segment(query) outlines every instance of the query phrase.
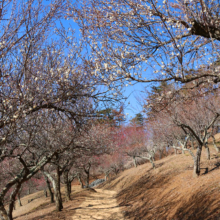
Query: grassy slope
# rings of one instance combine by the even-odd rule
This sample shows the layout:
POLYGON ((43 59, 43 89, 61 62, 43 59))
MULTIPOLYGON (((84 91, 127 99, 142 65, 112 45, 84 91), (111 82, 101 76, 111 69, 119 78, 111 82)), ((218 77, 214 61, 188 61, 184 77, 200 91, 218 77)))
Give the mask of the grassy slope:
POLYGON ((113 179, 101 185, 103 189, 109 189, 118 191, 117 201, 123 208, 125 217, 129 219, 138 219, 143 220, 147 219, 152 220, 154 219, 159 220, 167 219, 174 220, 186 220, 190 219, 194 220, 213 219, 220 219, 220 172, 219 168, 220 162, 220 155, 216 155, 214 148, 210 145, 211 155, 211 160, 207 162, 205 153, 203 150, 201 163, 202 175, 198 178, 192 178, 193 161, 191 156, 187 152, 184 156, 183 154, 169 156, 161 160, 156 161, 156 170, 152 169, 150 164, 145 164, 125 171, 113 179))
MULTIPOLYGON (((202 152, 201 166, 202 170, 200 178, 192 178, 193 161, 191 157, 188 153, 169 156, 160 160, 156 161, 156 170, 152 169, 149 163, 141 165, 136 168, 126 170, 110 180, 98 187, 100 188, 118 191, 117 201, 124 214, 125 219, 146 220, 163 220, 167 219, 174 220, 191 220, 220 219, 220 165, 220 154, 216 154, 214 148, 210 145, 211 155, 211 160, 207 162, 205 151, 202 152)), ((49 220, 70 219, 74 215, 75 211, 80 205, 92 192, 82 191, 78 185, 72 193, 72 201, 64 203, 64 210, 60 213, 55 212, 54 204, 50 204, 49 198, 43 198, 43 192, 39 192, 22 198, 23 206, 14 211, 14 215, 18 220, 29 219, 35 220, 42 219, 49 220), (31 198, 36 198, 31 203, 27 204, 27 200, 31 198)), ((220 142, 220 134, 215 138, 220 142)))

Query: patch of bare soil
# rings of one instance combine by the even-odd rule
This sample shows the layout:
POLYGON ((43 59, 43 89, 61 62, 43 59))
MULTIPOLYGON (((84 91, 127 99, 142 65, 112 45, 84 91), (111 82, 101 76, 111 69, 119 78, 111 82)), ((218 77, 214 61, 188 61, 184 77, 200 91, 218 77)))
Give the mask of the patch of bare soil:
POLYGON ((104 220, 121 220, 125 219, 122 213, 121 214, 121 209, 117 203, 117 201, 115 197, 117 192, 108 190, 96 189, 97 193, 92 194, 88 197, 86 199, 76 210, 75 215, 71 218, 74 220, 84 219, 89 220, 97 219, 104 220))
POLYGON ((215 220, 220 219, 220 172, 219 168, 220 164, 220 155, 215 154, 214 148, 210 146, 212 155, 210 162, 206 160, 206 153, 203 152, 201 161, 202 175, 197 178, 193 178, 192 174, 193 170, 193 161, 191 156, 187 153, 184 155, 181 154, 169 156, 156 162, 156 170, 152 169, 150 164, 145 164, 125 171, 110 181, 108 181, 101 186, 103 189, 116 190, 118 191, 117 199, 124 212, 125 218, 136 220, 206 220, 215 220))

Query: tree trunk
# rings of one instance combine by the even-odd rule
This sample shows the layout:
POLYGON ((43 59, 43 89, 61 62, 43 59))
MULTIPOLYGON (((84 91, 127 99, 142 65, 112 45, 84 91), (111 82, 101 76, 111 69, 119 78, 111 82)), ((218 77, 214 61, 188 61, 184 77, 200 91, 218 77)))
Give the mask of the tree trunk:
POLYGON ((70 195, 72 191, 72 186, 71 185, 73 180, 75 179, 76 175, 74 175, 70 177, 68 173, 68 183, 69 191, 70 195))
POLYGON ((89 188, 89 184, 90 174, 88 172, 86 175, 85 183, 85 187, 88 188, 89 188))
POLYGON ((108 172, 105 172, 105 181, 107 181, 107 179, 110 173, 110 171, 106 171, 108 172))
POLYGON ((83 182, 81 178, 81 174, 78 174, 77 177, 81 186, 81 188, 84 188, 83 182))
POLYGON ((20 192, 17 197, 18 197, 19 206, 23 206, 22 205, 20 198, 20 192))
POLYGON ((85 183, 85 187, 88 188, 89 188, 89 183, 90 175, 90 171, 91 165, 89 161, 87 168, 85 165, 84 167, 84 171, 86 175, 85 183))
POLYGON ((49 181, 47 178, 47 186, 50 196, 51 199, 51 203, 54 203, 54 192, 53 194, 52 189, 49 181))
POLYGON ((152 159, 149 159, 151 164, 152 164, 152 168, 155 169, 155 165, 152 159))
POLYGON ((18 199, 19 205, 22 206, 21 199, 20 201, 20 196, 22 189, 22 187, 20 187, 20 191, 19 189, 17 197, 18 199))
POLYGON ((210 160, 210 151, 209 147, 206 148, 207 154, 207 160, 210 160))
POLYGON ((7 213, 7 212, 2 201, 0 201, 0 219, 3 220, 9 220, 7 213))
POLYGON ((159 150, 159 159, 162 159, 162 154, 163 152, 160 148, 159 150))
POLYGON ((60 173, 58 165, 57 168, 56 177, 54 178, 48 173, 44 171, 43 171, 48 178, 51 182, 53 186, 55 199, 56 206, 56 210, 59 211, 61 211, 63 209, 62 200, 60 189, 60 173))
POLYGON ((133 162, 135 167, 137 167, 136 157, 134 155, 133 157, 133 162))
POLYGON ((20 189, 21 185, 21 184, 20 182, 16 184, 15 187, 14 191, 11 193, 9 206, 8 213, 8 218, 9 220, 13 220, 12 213, 15 206, 15 200, 18 193, 20 189))
POLYGON ((70 186, 68 186, 72 184, 70 182, 69 184, 68 175, 68 170, 65 170, 64 173, 64 177, 63 175, 64 179, 65 188, 66 200, 69 201, 70 199, 70 192, 71 194, 70 190, 70 186))
POLYGON ((48 197, 47 190, 48 189, 44 189, 44 194, 46 198, 48 197))
POLYGON ((218 154, 220 152, 219 149, 216 144, 215 137, 213 136, 212 135, 213 145, 217 152, 218 154))
POLYGON ((210 160, 210 150, 208 146, 208 143, 206 141, 205 145, 207 156, 207 160, 210 160))
POLYGON ((185 151, 182 147, 182 154, 185 154, 185 151))
POLYGON ((196 156, 194 158, 194 168, 193 175, 194 177, 198 177, 200 174, 200 161, 202 149, 202 146, 198 146, 197 149, 196 156))
POLYGON ((68 188, 70 195, 72 191, 71 182, 73 181, 67 181, 70 183, 68 184, 69 190, 68 188))
POLYGON ((51 187, 50 182, 47 177, 48 176, 44 175, 48 190, 50 195, 51 203, 54 203, 54 193, 52 191, 51 187))
POLYGON ((54 153, 53 153, 48 156, 43 157, 35 166, 30 169, 26 168, 21 170, 20 174, 16 175, 14 178, 9 181, 8 182, 6 186, 4 187, 3 188, 0 193, 0 217, 4 220, 4 219, 8 220, 12 219, 12 213, 14 205, 14 201, 19 189, 20 189, 22 183, 23 183, 28 180, 34 175, 41 169, 45 166, 44 165, 50 161, 54 155, 54 153), (11 195, 11 201, 9 205, 9 209, 8 214, 6 211, 4 207, 4 202, 3 204, 4 198, 7 193, 14 185, 15 187, 15 189, 11 195), (5 212, 8 216, 6 219, 5 212), (13 204, 13 205, 11 204, 12 202, 13 204))
POLYGON ((177 155, 177 149, 175 147, 174 151, 175 149, 175 155, 177 155))
POLYGON ((55 192, 57 200, 56 203, 56 209, 57 211, 61 211, 63 208, 61 193, 60 188, 60 180, 61 172, 59 170, 59 166, 57 166, 55 183, 56 185, 56 192, 55 192))

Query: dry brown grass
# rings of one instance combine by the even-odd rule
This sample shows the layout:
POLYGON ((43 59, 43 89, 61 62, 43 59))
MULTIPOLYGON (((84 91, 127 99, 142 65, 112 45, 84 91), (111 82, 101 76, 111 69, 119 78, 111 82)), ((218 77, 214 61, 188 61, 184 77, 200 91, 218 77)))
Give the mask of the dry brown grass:
POLYGON ((103 184, 102 188, 106 189, 117 190, 118 192, 117 198, 118 202, 123 209, 126 217, 129 219, 142 220, 163 220, 167 219, 172 220, 191 220, 220 219, 219 209, 220 201, 219 193, 220 191, 220 172, 219 168, 220 164, 220 159, 213 149, 211 149, 211 160, 207 162, 205 153, 203 150, 201 164, 202 172, 199 178, 192 178, 193 161, 191 156, 183 155, 181 154, 169 156, 156 162, 156 170, 152 169, 150 164, 145 164, 138 167, 129 169, 122 173, 117 177, 103 184))
MULTIPOLYGON (((49 198, 44 198, 43 193, 43 192, 38 193, 38 194, 43 195, 39 198, 37 198, 36 197, 37 193, 33 194, 23 198, 22 199, 23 206, 18 208, 18 209, 13 212, 14 219, 19 220, 37 220, 41 219, 48 220, 54 219, 53 220, 67 219, 66 220, 72 219, 72 217, 76 211, 80 204, 84 202, 86 198, 88 198, 95 191, 84 189, 83 190, 78 186, 73 186, 73 191, 71 195, 72 200, 68 202, 63 203, 64 207, 63 211, 59 212, 55 211, 55 203, 51 204, 49 198), (30 198, 36 198, 33 202, 27 203, 26 200, 30 198)), ((64 198, 62 199, 65 201, 64 198)))
POLYGON ((70 219, 110 219, 115 220, 117 219, 146 220, 215 220, 220 219, 220 213, 219 209, 220 203, 220 154, 215 153, 215 150, 210 144, 211 156, 211 161, 206 161, 206 153, 203 149, 201 163, 201 176, 197 178, 193 178, 192 174, 193 170, 193 161, 191 157, 188 153, 168 156, 160 160, 156 161, 156 170, 152 169, 149 163, 141 165, 136 168, 132 168, 125 171, 98 187, 104 191, 98 191, 98 193, 82 190, 77 186, 73 187, 74 191, 72 194, 72 201, 64 203, 64 207, 63 211, 58 213, 54 211, 55 209, 54 204, 49 204, 49 198, 44 198, 43 193, 33 194, 22 199, 24 206, 15 211, 16 220, 22 220, 29 219, 34 220, 43 219, 47 220, 70 219), (32 197, 36 199, 29 204, 26 201, 32 197), (117 191, 116 201, 114 191, 117 191))

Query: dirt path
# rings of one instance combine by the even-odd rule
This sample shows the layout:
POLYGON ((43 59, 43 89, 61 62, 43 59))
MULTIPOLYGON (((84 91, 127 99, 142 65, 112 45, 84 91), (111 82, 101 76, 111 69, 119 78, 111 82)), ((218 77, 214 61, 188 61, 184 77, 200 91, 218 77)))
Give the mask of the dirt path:
POLYGON ((83 219, 90 220, 96 219, 103 220, 125 220, 119 206, 118 206, 117 202, 115 198, 116 192, 114 191, 104 190, 100 189, 96 189, 97 192, 92 194, 88 197, 86 199, 75 211, 76 211, 72 217, 73 220, 85 220, 83 219))
POLYGON ((64 207, 63 211, 59 212, 55 212, 55 204, 51 204, 49 198, 44 198, 43 192, 27 196, 22 199, 23 207, 17 207, 13 214, 14 218, 17 220, 62 220, 99 220, 125 220, 125 219, 115 197, 116 195, 116 191, 104 190, 100 189, 96 189, 96 191, 92 189, 88 190, 83 190, 79 187, 73 187, 72 200, 68 202, 64 202, 64 207), (36 198, 32 202, 28 203, 28 199, 36 198))

